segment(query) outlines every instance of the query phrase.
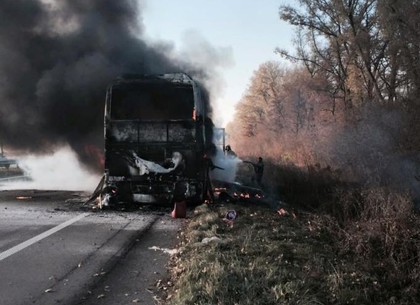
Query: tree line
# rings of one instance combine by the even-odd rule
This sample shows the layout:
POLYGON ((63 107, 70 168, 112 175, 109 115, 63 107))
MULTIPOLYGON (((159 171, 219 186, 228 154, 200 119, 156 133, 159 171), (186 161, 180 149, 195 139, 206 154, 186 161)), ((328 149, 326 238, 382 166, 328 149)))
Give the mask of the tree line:
POLYGON ((384 173, 389 177, 400 172, 402 158, 409 160, 412 172, 416 171, 412 156, 420 151, 420 97, 420 1, 376 0, 299 0, 297 5, 280 6, 279 17, 295 27, 294 52, 278 48, 275 52, 292 64, 270 61, 262 63, 254 73, 247 89, 237 106, 235 118, 228 129, 236 149, 240 154, 251 156, 264 155, 275 161, 290 162, 299 166, 330 166, 339 170, 349 179, 383 179, 384 173))

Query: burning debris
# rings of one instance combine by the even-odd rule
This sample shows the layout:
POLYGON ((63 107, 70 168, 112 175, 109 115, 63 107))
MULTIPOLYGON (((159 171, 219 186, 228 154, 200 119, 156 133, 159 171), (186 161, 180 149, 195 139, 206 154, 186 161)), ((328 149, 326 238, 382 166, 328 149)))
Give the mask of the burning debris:
POLYGON ((232 182, 219 181, 215 180, 217 181, 213 181, 214 189, 215 194, 219 200, 224 201, 230 202, 245 201, 258 201, 264 198, 263 192, 261 189, 249 186, 243 185, 237 182, 231 183, 232 182))

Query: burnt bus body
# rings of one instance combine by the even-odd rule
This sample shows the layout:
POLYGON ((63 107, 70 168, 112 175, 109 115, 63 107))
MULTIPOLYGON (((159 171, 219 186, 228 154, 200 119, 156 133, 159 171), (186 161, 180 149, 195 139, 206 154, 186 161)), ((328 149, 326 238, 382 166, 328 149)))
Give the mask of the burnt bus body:
POLYGON ((202 202, 206 190, 207 180, 205 164, 203 157, 209 144, 206 128, 206 117, 204 100, 200 89, 196 82, 187 75, 182 73, 174 74, 148 75, 144 76, 134 75, 119 78, 108 87, 105 108, 105 173, 104 188, 106 195, 101 198, 102 205, 110 205, 129 202, 148 203, 170 203, 175 201, 202 202))

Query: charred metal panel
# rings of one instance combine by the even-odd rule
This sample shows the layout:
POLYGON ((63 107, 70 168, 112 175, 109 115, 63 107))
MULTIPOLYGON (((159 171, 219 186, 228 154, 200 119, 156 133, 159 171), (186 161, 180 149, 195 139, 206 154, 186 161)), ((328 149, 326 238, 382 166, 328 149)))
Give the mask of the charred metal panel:
POLYGON ((113 121, 110 133, 110 140, 117 142, 136 142, 140 143, 149 142, 177 142, 181 143, 194 142, 196 134, 194 123, 178 122, 163 122, 159 123, 155 122, 123 121, 113 121))
POLYGON ((194 126, 184 126, 187 124, 175 123, 171 124, 170 125, 168 131, 168 141, 173 142, 177 142, 184 143, 193 142, 195 141, 195 137, 196 135, 194 126))
POLYGON ((114 121, 111 126, 110 133, 110 140, 117 142, 137 142, 138 140, 138 125, 136 122, 118 121, 114 121))
POLYGON ((167 142, 167 125, 162 123, 141 123, 139 130, 139 136, 138 138, 139 142, 167 142))
POLYGON ((110 86, 107 93, 105 112, 105 183, 111 190, 116 190, 119 197, 128 200, 143 202, 158 202, 175 200, 174 197, 197 201, 204 197, 205 169, 203 165, 203 158, 206 147, 206 130, 204 109, 198 87, 192 79, 182 73, 173 75, 145 76, 121 79, 110 86))

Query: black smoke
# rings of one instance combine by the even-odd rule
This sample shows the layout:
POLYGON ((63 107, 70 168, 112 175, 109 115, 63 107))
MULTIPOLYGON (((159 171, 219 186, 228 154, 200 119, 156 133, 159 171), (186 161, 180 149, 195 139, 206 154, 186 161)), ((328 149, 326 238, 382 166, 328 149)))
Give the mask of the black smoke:
POLYGON ((92 145, 101 149, 103 145, 103 110, 106 87, 113 79, 122 74, 129 73, 151 74, 184 71, 199 75, 205 72, 170 60, 162 53, 166 50, 150 46, 142 39, 141 8, 137 0, 61 0, 57 1, 37 0, 0 0, 0 136, 8 147, 25 152, 46 152, 61 144, 69 144, 78 154, 81 161, 93 168, 92 145))

